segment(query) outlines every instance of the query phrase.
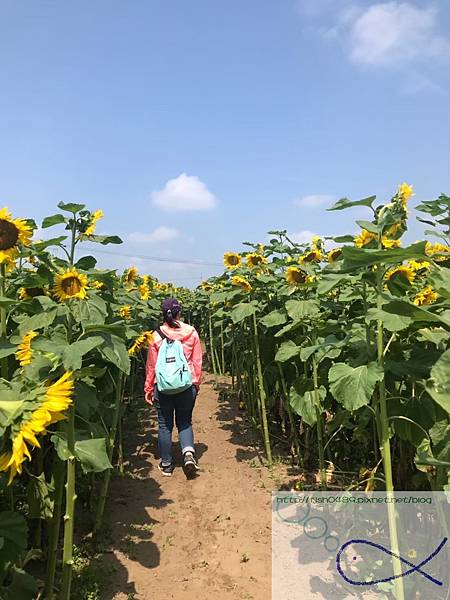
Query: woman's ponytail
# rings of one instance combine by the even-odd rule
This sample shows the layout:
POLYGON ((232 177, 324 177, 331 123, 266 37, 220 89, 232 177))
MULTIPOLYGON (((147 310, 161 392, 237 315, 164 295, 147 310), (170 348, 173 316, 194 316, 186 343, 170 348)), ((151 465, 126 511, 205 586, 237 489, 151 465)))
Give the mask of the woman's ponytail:
POLYGON ((168 309, 163 312, 163 317, 165 322, 172 328, 179 328, 180 326, 176 321, 177 316, 179 315, 179 311, 177 311, 173 314, 171 309, 168 309))

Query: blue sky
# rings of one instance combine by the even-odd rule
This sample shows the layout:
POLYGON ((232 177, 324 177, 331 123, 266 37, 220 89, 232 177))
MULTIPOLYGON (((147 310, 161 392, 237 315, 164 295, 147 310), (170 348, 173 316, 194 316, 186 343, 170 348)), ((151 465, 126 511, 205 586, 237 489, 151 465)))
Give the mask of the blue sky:
MULTIPOLYGON (((220 263, 224 251, 241 248, 241 241, 264 241, 268 229, 285 228, 300 241, 311 233, 327 235, 353 232, 360 213, 326 213, 325 208, 342 195, 355 199, 376 193, 380 199, 389 197, 401 181, 414 184, 415 202, 450 192, 450 6, 446 0, 421 2, 377 2, 358 0, 230 0, 223 2, 174 0, 88 1, 67 2, 3 0, 0 4, 0 70, 2 81, 0 100, 0 199, 18 216, 41 218, 54 212, 57 201, 83 202, 93 209, 102 208, 106 216, 98 225, 99 232, 121 235, 124 245, 106 247, 107 251, 131 256, 98 253, 99 266, 123 268, 133 262, 140 270, 183 285, 193 285, 221 268, 144 260, 140 255, 220 263)), ((413 240, 421 233, 412 216, 410 236, 413 240)))

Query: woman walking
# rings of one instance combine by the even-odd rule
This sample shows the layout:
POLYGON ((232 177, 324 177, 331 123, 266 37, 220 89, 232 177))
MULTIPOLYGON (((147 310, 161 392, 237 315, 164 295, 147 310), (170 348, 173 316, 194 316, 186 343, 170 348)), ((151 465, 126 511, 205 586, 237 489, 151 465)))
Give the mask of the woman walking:
POLYGON ((153 340, 149 347, 146 366, 145 399, 150 404, 155 403, 158 417, 158 442, 160 454, 159 468, 163 475, 171 476, 174 469, 172 454, 172 434, 174 419, 179 433, 179 440, 183 457, 183 467, 187 477, 192 477, 199 468, 195 456, 194 441, 192 425, 192 414, 201 381, 202 359, 202 351, 198 334, 195 328, 181 321, 181 304, 174 298, 167 298, 162 302, 163 324, 160 328, 155 330, 153 340))

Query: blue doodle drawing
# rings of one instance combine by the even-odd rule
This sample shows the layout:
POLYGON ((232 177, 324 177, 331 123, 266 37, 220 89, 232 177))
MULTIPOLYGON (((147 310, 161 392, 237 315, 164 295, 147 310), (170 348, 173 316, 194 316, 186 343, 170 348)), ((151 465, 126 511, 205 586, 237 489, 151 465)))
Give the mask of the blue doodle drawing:
MULTIPOLYGON (((438 555, 447 542, 447 538, 444 538, 434 551, 419 564, 415 565, 406 559, 396 554, 379 544, 363 539, 351 539, 344 543, 339 550, 336 556, 336 569, 345 581, 353 585, 365 586, 374 585, 384 582, 388 582, 398 578, 405 577, 415 572, 421 575, 438 586, 443 586, 442 582, 436 579, 421 569, 426 564, 431 561, 434 557, 438 555), (403 563, 412 567, 403 573, 385 578, 368 582, 364 581, 355 581, 346 576, 341 566, 341 557, 346 548, 355 544, 360 544, 374 547, 391 556, 397 558, 403 563)), ((357 558, 353 557, 354 561, 357 558)))

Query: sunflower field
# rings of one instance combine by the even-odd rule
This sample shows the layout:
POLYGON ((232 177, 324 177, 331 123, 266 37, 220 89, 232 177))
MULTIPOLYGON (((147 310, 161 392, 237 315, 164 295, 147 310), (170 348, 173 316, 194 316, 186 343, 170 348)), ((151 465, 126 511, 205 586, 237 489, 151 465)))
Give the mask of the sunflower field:
POLYGON ((229 252, 224 255, 225 272, 200 284, 195 309, 207 342, 211 365, 216 374, 230 373, 241 406, 260 433, 269 466, 275 454, 287 449, 300 468, 318 473, 318 484, 325 490, 331 473, 347 489, 384 490, 450 490, 450 198, 444 195, 418 205, 427 240, 405 245, 401 241, 407 229, 408 207, 413 191, 409 184, 401 184, 389 203, 379 204, 374 196, 353 202, 343 197, 328 210, 339 211, 354 207, 365 207, 372 220, 358 220, 359 234, 313 239, 310 244, 293 243, 286 231, 270 231, 271 240, 264 244, 245 242, 250 251, 243 253, 229 252))
MULTIPOLYGON (((293 242, 286 231, 272 231, 266 244, 245 242, 249 252, 226 252, 224 274, 205 280, 195 291, 173 287, 131 267, 122 274, 96 268, 96 258, 83 251, 83 244, 121 244, 120 237, 96 235, 96 226, 103 213, 80 204, 58 204, 59 212, 44 219, 40 230, 56 231, 50 239, 35 241, 36 222, 11 215, 7 208, 0 209, 0 599, 70 599, 75 545, 81 520, 95 541, 101 533, 112 470, 124 471, 122 422, 130 405, 142 398, 145 352, 159 318, 162 298, 173 294, 182 302, 185 319, 197 326, 206 344, 208 366, 213 375, 230 377, 234 400, 260 435, 269 468, 277 457, 289 454, 297 470, 318 475, 312 486, 367 490, 450 490, 450 198, 444 195, 416 206, 426 227, 424 241, 404 244, 412 187, 402 183, 389 203, 379 204, 374 196, 353 202, 343 197, 329 211, 364 206, 371 220, 358 220, 359 234, 313 239, 308 245, 293 242)), ((395 521, 388 515, 395 535, 395 521)))
POLYGON ((0 599, 11 600, 42 598, 68 600, 71 595, 74 538, 77 518, 83 511, 83 521, 88 520, 94 540, 101 530, 113 464, 123 469, 121 424, 125 410, 135 397, 143 395, 142 380, 145 352, 159 317, 162 298, 174 293, 183 301, 188 317, 192 293, 157 281, 131 267, 120 276, 114 271, 98 270, 94 256, 80 254, 83 243, 117 244, 122 242, 117 236, 95 235, 97 221, 104 215, 101 210, 90 212, 84 205, 59 203, 59 212, 44 219, 41 229, 55 228, 59 234, 44 241, 31 241, 36 225, 33 220, 14 217, 6 207, 0 211, 0 599))

